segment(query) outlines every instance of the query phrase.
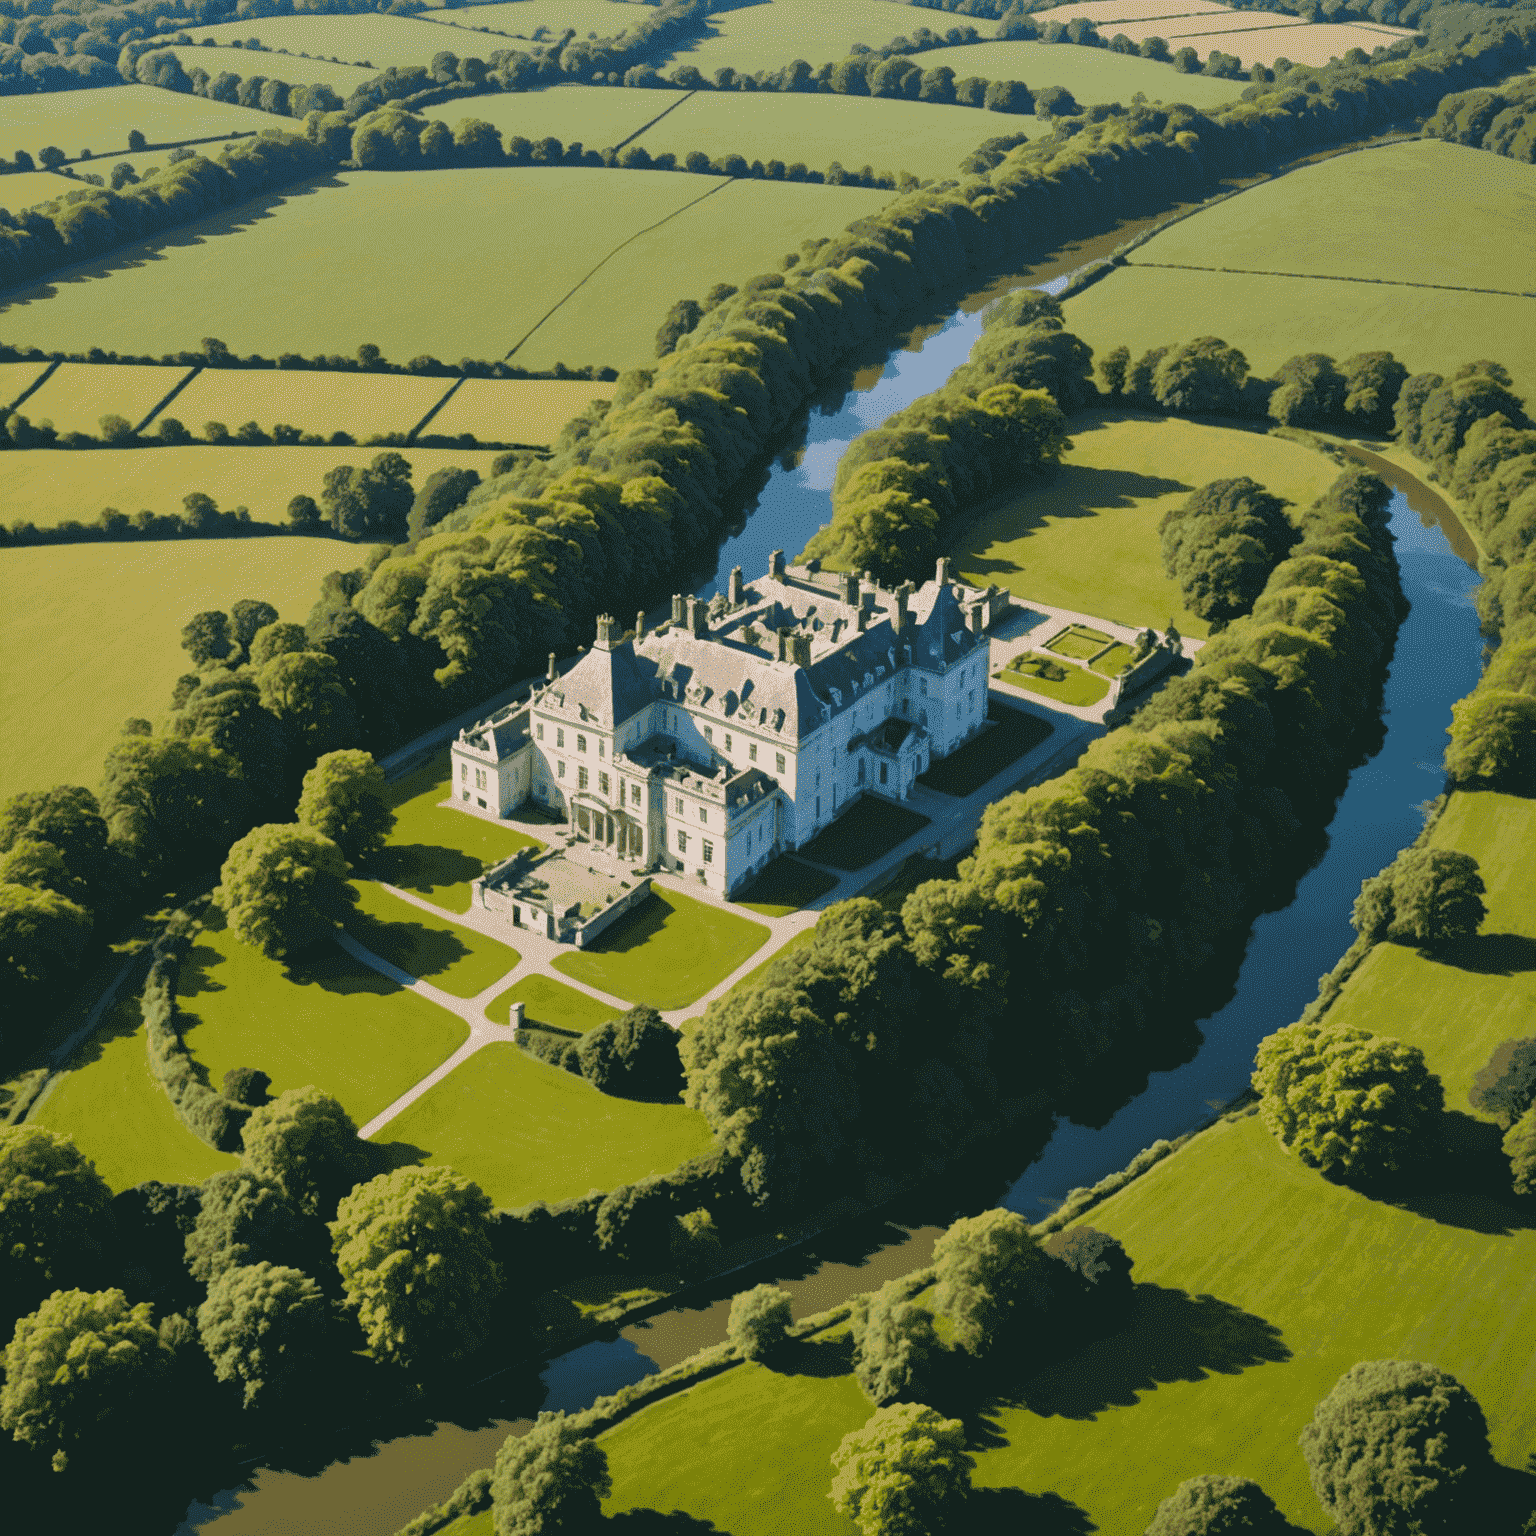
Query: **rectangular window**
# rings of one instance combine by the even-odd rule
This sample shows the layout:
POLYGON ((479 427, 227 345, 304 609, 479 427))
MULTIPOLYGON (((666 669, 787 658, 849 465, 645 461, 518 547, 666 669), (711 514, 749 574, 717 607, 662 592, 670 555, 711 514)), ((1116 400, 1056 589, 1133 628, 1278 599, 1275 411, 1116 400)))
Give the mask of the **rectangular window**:
POLYGON ((536 739, 542 741, 544 738, 544 727, 542 723, 537 723, 535 728, 536 730, 536 739))
POLYGON ((706 864, 712 863, 714 850, 712 841, 707 840, 703 840, 703 859, 706 864))
POLYGON ((461 781, 467 781, 468 775, 468 764, 461 764, 461 781))
POLYGON ((676 814, 682 814, 684 810, 684 803, 681 796, 674 796, 675 810, 676 814))
POLYGON ((676 832, 676 843, 678 854, 685 854, 687 847, 687 834, 679 828, 676 832))
POLYGON ((610 782, 608 773, 599 773, 599 790, 602 795, 606 797, 610 794, 610 782))
POLYGON ((776 756, 776 772, 781 774, 785 772, 786 768, 785 755, 779 752, 776 756))
POLYGON ((707 809, 701 805, 699 808, 699 819, 702 823, 707 822, 707 809))
POLYGON ((630 795, 631 803, 640 805, 642 797, 641 788, 639 784, 631 784, 630 789, 630 795))
POLYGON ((584 753, 587 751, 587 740, 584 734, 578 734, 576 740, 576 747, 579 752, 584 753))
POLYGON ((712 743, 713 739, 712 734, 712 728, 707 725, 703 727, 703 733, 706 740, 707 741, 712 743))
POLYGON ((600 759, 605 757, 605 741, 600 738, 597 743, 597 752, 600 759))
POLYGON ((588 769, 584 766, 578 766, 578 789, 585 790, 588 786, 588 769))
POLYGON ((732 737, 730 733, 726 733, 724 739, 725 750, 729 753, 732 749, 732 737))
POLYGON ((565 776, 566 764, 564 760, 557 761, 557 777, 562 778, 565 776))
POLYGON ((462 791, 462 798, 465 803, 469 802, 470 798, 470 792, 466 789, 462 791))
POLYGON ((755 762, 758 757, 758 745, 754 743, 749 745, 748 751, 749 753, 749 760, 755 762))
POLYGON ((563 728, 557 728, 556 733, 556 744, 557 748, 564 748, 565 744, 563 728))

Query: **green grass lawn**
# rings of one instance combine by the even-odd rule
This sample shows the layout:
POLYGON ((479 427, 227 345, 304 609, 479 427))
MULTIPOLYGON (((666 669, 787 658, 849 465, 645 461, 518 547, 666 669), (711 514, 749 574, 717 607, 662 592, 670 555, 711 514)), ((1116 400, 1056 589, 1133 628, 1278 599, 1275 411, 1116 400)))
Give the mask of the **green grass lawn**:
POLYGON ((1073 659, 1088 660, 1110 643, 1111 636, 1080 626, 1072 625, 1044 644, 1044 649, 1073 659))
POLYGON ((60 433, 78 431, 94 436, 99 433, 102 415, 117 414, 136 427, 172 389, 189 377, 190 369, 179 367, 63 363, 26 401, 22 412, 33 423, 49 420, 60 433))
POLYGON ((74 1055, 66 1072, 55 1081, 27 1119, 70 1136, 116 1193, 150 1179, 197 1184, 215 1172, 237 1166, 237 1157, 214 1150, 181 1123, 161 1085, 150 1074, 138 1000, 132 997, 115 1006, 100 1029, 74 1055))
MULTIPOLYGON (((1065 704, 1077 707, 1090 707, 1101 701, 1109 691, 1108 683, 1091 671, 1073 666, 1063 668, 1067 676, 1058 680, 1010 667, 997 674, 1004 682, 1065 704)), ((1039 660, 1049 660, 1041 653, 1035 653, 1039 660)))
POLYGON ((375 69, 347 62, 335 63, 326 58, 304 58, 291 54, 286 56, 219 46, 209 47, 178 45, 159 50, 174 54, 186 70, 199 66, 211 76, 228 70, 243 78, 256 75, 282 80, 291 85, 324 83, 330 85, 342 98, 377 73, 375 69))
POLYGON ((515 950, 474 930, 439 921, 368 880, 358 880, 359 904, 347 930, 370 950, 414 976, 459 997, 472 998, 515 967, 521 958, 515 950))
POLYGON ((439 804, 449 793, 449 752, 444 748, 431 762, 390 786, 396 821, 384 852, 368 864, 367 875, 425 898, 450 913, 468 912, 471 896, 471 882, 488 868, 508 858, 521 848, 543 849, 543 842, 510 825, 455 810, 439 804))
POLYGON ((624 367, 654 361, 654 332, 668 305, 683 294, 772 269, 805 238, 834 233, 887 202, 888 193, 858 188, 725 181, 682 173, 556 168, 495 168, 410 172, 344 172, 295 186, 104 256, 11 296, 0 313, 0 325, 12 341, 71 351, 94 345, 133 353, 197 347, 204 336, 217 333, 236 353, 354 353, 362 342, 377 344, 391 361, 417 356, 500 358, 558 306, 558 312, 516 356, 532 368, 595 363, 624 367), (378 229, 390 229, 392 279, 378 268, 378 229), (441 230, 460 227, 472 218, 476 239, 443 242, 441 230), (220 295, 241 292, 242 303, 231 308, 220 295), (620 245, 623 251, 583 282, 620 245))
POLYGON ((293 77, 283 72, 290 62, 275 50, 309 54, 317 58, 368 62, 380 70, 393 66, 429 64, 436 53, 446 48, 463 55, 473 50, 452 48, 441 27, 406 16, 361 14, 357 15, 301 15, 242 19, 238 21, 190 27, 186 30, 200 46, 207 37, 223 48, 255 38, 269 51, 247 52, 243 74, 257 73, 295 83, 293 77))
MULTIPOLYGON (((128 715, 160 718, 168 707, 172 686, 189 665, 180 645, 180 629, 195 613, 251 597, 270 601, 285 618, 302 622, 313 605, 320 579, 327 572, 354 562, 355 554, 327 538, 274 537, 260 540, 223 539, 19 548, 4 551, 5 603, 0 608, 0 655, 26 658, 26 665, 0 668, 0 796, 69 781, 93 785, 103 758, 128 715), (69 720, 69 731, 35 729, 38 720, 69 720)), ((53 456, 94 461, 96 454, 53 456)))
POLYGON ((1117 644, 1089 663, 1091 669, 1106 676, 1113 677, 1121 675, 1132 663, 1136 655, 1129 645, 1117 644))
MULTIPOLYGON (((5 206, 13 213, 19 213, 28 208, 51 201, 79 187, 80 183, 52 172, 36 171, 7 174, 4 179, 5 206)), ((34 375, 41 369, 33 365, 3 364, 0 368, 31 367, 34 375)))
POLYGON ((744 893, 734 898, 737 904, 764 917, 782 917, 803 909, 836 886, 835 878, 788 855, 782 855, 770 863, 744 893))
MULTIPOLYGON (((630 0, 506 0, 443 10, 437 20, 471 30, 484 25, 498 32, 531 39, 540 28, 548 29, 556 36, 569 27, 585 39, 591 32, 600 37, 614 37, 635 23, 630 0)), ((509 46, 494 37, 464 40, 452 50, 463 56, 486 56, 496 48, 509 46)))
MULTIPOLYGON (((553 443, 564 425, 596 399, 611 400, 616 384, 596 381, 466 379, 429 423, 428 432, 453 438, 467 431, 484 441, 539 445, 553 443)), ((481 478, 490 478, 483 469, 481 478)))
POLYGON ((951 549, 964 580, 1006 586, 1022 604, 1034 600, 1131 626, 1165 628, 1171 617, 1181 632, 1203 639, 1209 626, 1185 608, 1178 584, 1163 572, 1158 525, 1163 515, 1208 480, 1246 474, 1299 507, 1311 504, 1340 473, 1333 461, 1298 443, 1258 433, 1167 418, 1088 411, 1070 418, 1071 446, 1052 480, 1001 494, 983 505, 951 549))
POLYGON ((700 92, 650 127, 636 141, 653 155, 669 151, 681 156, 697 148, 712 156, 735 151, 750 161, 775 159, 824 172, 835 160, 851 171, 869 165, 878 172, 909 172, 922 178, 954 174, 961 161, 984 141, 1001 133, 1029 132, 1031 137, 1048 132, 1032 118, 1000 120, 996 114, 967 107, 853 96, 766 92, 700 92))
POLYGON ((335 948, 292 970, 233 939, 216 908, 209 910, 208 923, 183 969, 179 993, 188 1047, 218 1085, 226 1071, 239 1066, 257 1067, 271 1075, 274 1093, 311 1084, 337 1097, 360 1126, 442 1062, 468 1037, 468 1027, 459 1017, 396 985, 335 948))
POLYGON ((1048 737, 1054 727, 1038 717, 989 699, 988 708, 990 728, 932 766, 918 779, 923 786, 962 798, 973 793, 1048 737))
MULTIPOLYGON (((12 450, 6 454, 6 522, 25 520, 47 528, 70 518, 90 522, 108 505, 129 514, 146 509, 162 515, 182 510, 184 496, 192 489, 211 496, 222 510, 245 506, 257 522, 286 522, 288 502, 298 493, 319 499, 324 475, 340 463, 366 464, 379 449, 300 446, 230 447, 199 445, 140 449, 12 450)), ((418 487, 436 470, 449 465, 475 469, 486 479, 496 452, 487 450, 411 448, 405 451, 418 487)), ((322 571, 348 563, 348 546, 336 542, 307 540, 306 547, 328 552, 322 571)), ((241 544, 244 561, 265 564, 266 545, 241 544)), ((301 622, 314 598, 310 592, 295 613, 301 622)), ((226 424, 234 427, 251 418, 231 411, 226 424)), ((310 377, 348 379, 358 376, 317 374, 310 377)), ((180 396, 165 414, 175 415, 180 396)), ((119 556, 128 553, 124 545, 115 545, 119 556)))
MULTIPOLYGON (((265 370, 204 369, 166 408, 165 414, 182 421, 192 432, 202 435, 207 421, 221 422, 232 430, 252 420, 269 433, 277 422, 326 436, 342 430, 361 440, 370 434, 409 433, 444 396, 454 380, 429 377, 277 369, 265 370)), ((333 459, 343 450, 367 463, 378 449, 327 450, 333 459)))
POLYGON ((864 869, 929 824, 929 819, 904 806, 866 794, 809 842, 801 846, 800 853, 806 859, 848 872, 864 869))
POLYGON ((767 927, 653 884, 651 898, 604 932, 592 947, 557 957, 554 968, 588 985, 633 1003, 646 1003, 660 1010, 677 1009, 695 1001, 743 963, 770 936, 767 927))
POLYGON ((447 1164, 479 1182, 499 1207, 514 1209, 536 1200, 556 1201, 666 1172, 709 1149, 713 1139, 703 1116, 680 1105, 646 1104, 603 1094, 579 1077, 538 1061, 511 1042, 492 1044, 475 1053, 385 1128, 379 1142, 420 1149, 428 1162, 447 1164))
POLYGON ((543 975, 535 974, 526 977, 494 999, 485 1009, 487 1017, 495 1022, 505 1024, 510 1021, 510 1004, 516 1000, 525 1003, 525 1022, 582 1033, 616 1017, 615 1007, 543 975))
MULTIPOLYGON (((173 144, 241 131, 259 132, 281 121, 262 111, 141 85, 121 85, 78 90, 6 97, 7 154, 22 147, 35 157, 44 146, 55 145, 73 159, 86 147, 96 155, 127 149, 130 130, 139 129, 150 145, 173 144)), ((167 349, 146 347, 136 350, 159 352, 167 349)))

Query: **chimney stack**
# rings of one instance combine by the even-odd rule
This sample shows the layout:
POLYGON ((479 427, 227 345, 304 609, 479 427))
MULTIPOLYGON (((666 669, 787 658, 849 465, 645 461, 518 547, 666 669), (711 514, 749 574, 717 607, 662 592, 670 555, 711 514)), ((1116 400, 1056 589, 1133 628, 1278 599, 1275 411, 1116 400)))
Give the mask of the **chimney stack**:
POLYGON ((795 665, 808 669, 811 665, 811 636, 798 630, 791 633, 790 640, 792 651, 792 659, 795 665))
POLYGON ((950 583, 953 579, 951 562, 948 557, 939 557, 936 563, 936 581, 941 585, 950 583))
POLYGON ((559 679, 556 653, 552 650, 548 653, 547 670, 547 680, 551 685, 559 679))
POLYGON ((869 607, 861 603, 856 612, 856 626, 859 633, 866 633, 871 611, 869 607))
POLYGON ((770 556, 770 573, 774 578, 782 580, 786 573, 785 555, 783 550, 774 550, 770 556))
POLYGON ((644 610, 638 610, 636 614, 634 639, 637 645, 645 638, 645 617, 644 610))
POLYGON ((898 635, 904 631, 910 619, 907 604, 910 593, 910 583, 903 583, 894 594, 891 622, 893 630, 898 635))
POLYGON ((691 594, 686 601, 686 625, 690 633, 698 639, 706 634, 707 620, 707 605, 691 594))
POLYGON ((604 614, 597 616, 596 627, 595 649, 611 651, 615 645, 617 628, 615 619, 611 615, 604 614))
POLYGON ((684 598, 682 594, 676 593, 672 595, 671 612, 671 622, 675 625, 682 625, 684 621, 684 598))
POLYGON ((965 614, 966 628, 974 634, 978 634, 983 631, 985 621, 982 601, 974 601, 966 605, 965 614))
POLYGON ((729 578, 727 596, 730 603, 734 606, 740 606, 744 601, 744 588, 742 567, 738 565, 732 568, 729 578))
POLYGON ((857 602, 858 583, 856 575, 851 572, 841 572, 836 575, 837 588, 840 602, 847 606, 856 606, 857 602))

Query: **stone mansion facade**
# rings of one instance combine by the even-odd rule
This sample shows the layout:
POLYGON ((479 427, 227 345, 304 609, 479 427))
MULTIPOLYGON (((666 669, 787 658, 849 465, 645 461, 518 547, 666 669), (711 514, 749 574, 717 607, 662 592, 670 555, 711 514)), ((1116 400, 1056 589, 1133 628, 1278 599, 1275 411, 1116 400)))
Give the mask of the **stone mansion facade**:
POLYGON ((563 818, 580 841, 636 872, 658 868, 694 878, 722 896, 739 888, 778 853, 802 846, 865 792, 905 799, 917 776, 979 730, 987 718, 988 631, 1009 606, 1007 592, 969 588, 953 580, 946 560, 922 587, 885 591, 866 577, 788 566, 776 552, 767 575, 748 585, 736 567, 726 592, 710 602, 674 596, 670 621, 647 634, 642 615, 631 640, 621 640, 613 618, 599 618, 595 644, 561 675, 551 654, 548 680, 526 700, 462 731, 452 746, 453 795, 460 810, 498 818, 529 801, 563 818))

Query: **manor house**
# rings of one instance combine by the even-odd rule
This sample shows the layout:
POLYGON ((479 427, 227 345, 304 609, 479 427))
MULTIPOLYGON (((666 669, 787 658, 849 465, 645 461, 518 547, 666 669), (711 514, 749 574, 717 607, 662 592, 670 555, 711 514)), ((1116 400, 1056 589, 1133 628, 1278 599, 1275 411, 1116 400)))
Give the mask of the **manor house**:
POLYGON ((529 800, 566 820, 577 838, 616 866, 684 873, 723 895, 740 887, 778 852, 800 847, 865 792, 905 799, 917 776, 980 729, 987 715, 987 631, 1009 607, 1007 592, 969 588, 953 580, 946 559, 919 589, 884 590, 867 577, 787 565, 776 551, 767 575, 747 586, 736 567, 725 593, 708 602, 675 595, 670 620, 647 634, 642 614, 632 639, 621 641, 615 619, 599 617, 595 644, 562 674, 551 653, 548 678, 528 699, 462 731, 452 747, 454 790, 462 810, 502 817, 529 800))

